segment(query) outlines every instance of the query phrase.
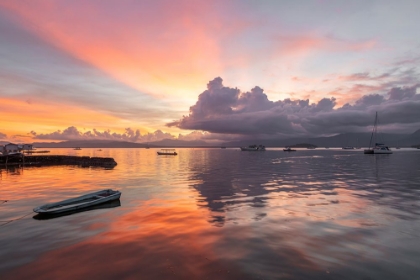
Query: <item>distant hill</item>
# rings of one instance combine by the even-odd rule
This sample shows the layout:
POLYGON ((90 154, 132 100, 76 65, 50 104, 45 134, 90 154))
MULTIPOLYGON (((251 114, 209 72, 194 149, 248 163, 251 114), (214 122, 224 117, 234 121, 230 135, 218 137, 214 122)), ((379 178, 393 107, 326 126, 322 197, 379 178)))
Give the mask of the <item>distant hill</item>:
MULTIPOLYGON (((299 144, 303 143, 318 147, 342 147, 346 146, 361 147, 368 147, 372 133, 347 133, 326 137, 316 137, 312 138, 304 137, 300 137, 284 139, 257 139, 259 138, 237 141, 227 142, 214 145, 201 140, 199 141, 189 141, 173 139, 166 139, 159 141, 147 143, 136 143, 124 141, 96 140, 78 140, 58 142, 37 142, 33 143, 34 147, 39 148, 73 148, 77 147, 86 148, 142 148, 149 147, 153 148, 178 147, 236 147, 247 146, 255 144, 257 145, 261 144, 267 147, 284 147, 288 146, 295 147, 299 144)), ((420 129, 410 134, 394 134, 380 133, 377 140, 378 142, 382 142, 388 146, 393 147, 407 147, 420 146, 420 129)), ((0 146, 10 142, 1 141, 0 146)))
POLYGON ((97 140, 73 140, 75 141, 52 142, 48 143, 44 142, 36 142, 32 145, 37 148, 73 148, 77 147, 84 148, 143 148, 147 146, 146 144, 129 142, 123 141, 119 141, 97 140))
POLYGON ((311 144, 305 143, 300 143, 290 146, 292 148, 316 148, 316 146, 311 144))
MULTIPOLYGON (((318 137, 310 138, 306 137, 282 139, 270 139, 266 140, 260 139, 243 140, 223 143, 222 145, 228 147, 234 147, 247 146, 253 144, 261 144, 267 147, 279 147, 294 146, 300 143, 305 143, 320 147, 338 147, 338 148, 346 146, 361 147, 368 147, 372 133, 347 133, 345 134, 341 134, 328 137, 318 137)), ((399 134, 379 133, 377 141, 382 142, 391 147, 410 147, 414 145, 420 145, 420 130, 418 130, 411 134, 399 134)))
POLYGON ((213 145, 207 143, 207 142, 200 140, 189 141, 173 139, 164 139, 164 140, 153 142, 150 144, 156 147, 208 147, 213 145))
POLYGON ((96 140, 77 140, 58 142, 52 142, 48 143, 44 142, 37 142, 33 143, 34 147, 39 148, 73 148, 77 147, 84 148, 144 148, 148 147, 152 148, 169 147, 200 147, 198 146, 206 147, 211 146, 204 141, 187 141, 171 139, 165 139, 160 141, 154 142, 148 144, 142 143, 138 143, 122 141, 96 140))

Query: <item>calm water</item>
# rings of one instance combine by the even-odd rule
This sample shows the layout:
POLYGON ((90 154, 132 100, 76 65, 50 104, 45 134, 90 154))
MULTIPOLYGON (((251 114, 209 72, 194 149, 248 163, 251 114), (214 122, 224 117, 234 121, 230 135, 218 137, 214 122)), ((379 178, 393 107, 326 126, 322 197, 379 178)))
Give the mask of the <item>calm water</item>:
POLYGON ((300 150, 291 154, 274 149, 263 152, 242 152, 237 149, 178 149, 178 156, 157 156, 155 149, 85 149, 78 151, 67 149, 51 149, 51 154, 70 154, 113 157, 119 164, 112 169, 65 166, 0 170, 0 279, 348 279, 420 279, 420 150, 397 150, 391 155, 364 155, 362 150, 300 150), (32 209, 36 206, 111 187, 122 192, 121 201, 103 208, 45 220, 35 219, 32 209))

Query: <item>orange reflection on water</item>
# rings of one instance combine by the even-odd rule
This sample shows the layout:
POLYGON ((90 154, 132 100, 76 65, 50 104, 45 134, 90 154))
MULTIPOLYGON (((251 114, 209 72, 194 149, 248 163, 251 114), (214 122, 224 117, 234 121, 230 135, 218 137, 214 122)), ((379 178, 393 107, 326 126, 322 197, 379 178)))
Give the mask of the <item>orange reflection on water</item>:
POLYGON ((203 213, 195 209, 194 205, 177 206, 169 202, 158 200, 154 200, 119 217, 113 217, 113 212, 108 217, 116 219, 109 224, 109 229, 105 232, 78 244, 46 253, 37 260, 7 275, 5 279, 28 278, 35 275, 39 278, 48 279, 112 279, 127 278, 166 279, 170 278, 191 279, 202 279, 206 277, 221 279, 242 278, 246 276, 232 264, 219 260, 212 247, 220 237, 220 232, 210 226, 203 217, 203 213))
POLYGON ((42 200, 46 203, 54 201, 61 200, 79 195, 98 189, 98 186, 87 180, 83 181, 80 180, 79 171, 80 167, 76 166, 62 166, 31 167, 18 167, 0 170, 1 176, 0 181, 2 189, 2 195, 10 201, 18 201, 22 199, 32 201, 42 200))

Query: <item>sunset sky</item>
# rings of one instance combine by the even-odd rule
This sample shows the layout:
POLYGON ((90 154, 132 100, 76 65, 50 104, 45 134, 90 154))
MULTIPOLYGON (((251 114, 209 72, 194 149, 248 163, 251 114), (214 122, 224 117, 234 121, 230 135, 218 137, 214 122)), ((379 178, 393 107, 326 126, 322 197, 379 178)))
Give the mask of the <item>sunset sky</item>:
POLYGON ((170 138, 187 140, 226 141, 252 136, 265 138, 332 135, 337 133, 370 131, 376 110, 380 118, 381 130, 385 132, 411 133, 420 128, 420 39, 418 35, 420 23, 420 0, 389 1, 383 0, 288 0, 257 1, 245 0, 230 1, 168 0, 55 0, 0 0, 0 141, 23 142, 58 141, 80 139, 105 139, 146 142, 170 138))

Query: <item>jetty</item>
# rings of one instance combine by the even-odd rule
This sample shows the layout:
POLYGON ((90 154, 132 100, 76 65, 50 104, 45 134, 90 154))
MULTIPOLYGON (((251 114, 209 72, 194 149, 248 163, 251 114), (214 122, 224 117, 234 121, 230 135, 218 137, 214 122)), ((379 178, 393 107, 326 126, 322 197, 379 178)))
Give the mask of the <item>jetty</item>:
POLYGON ((0 167, 13 166, 34 166, 69 165, 75 165, 84 167, 95 166, 109 167, 113 167, 117 165, 116 161, 112 158, 108 157, 100 157, 78 156, 54 155, 22 155, 0 155, 0 167))

